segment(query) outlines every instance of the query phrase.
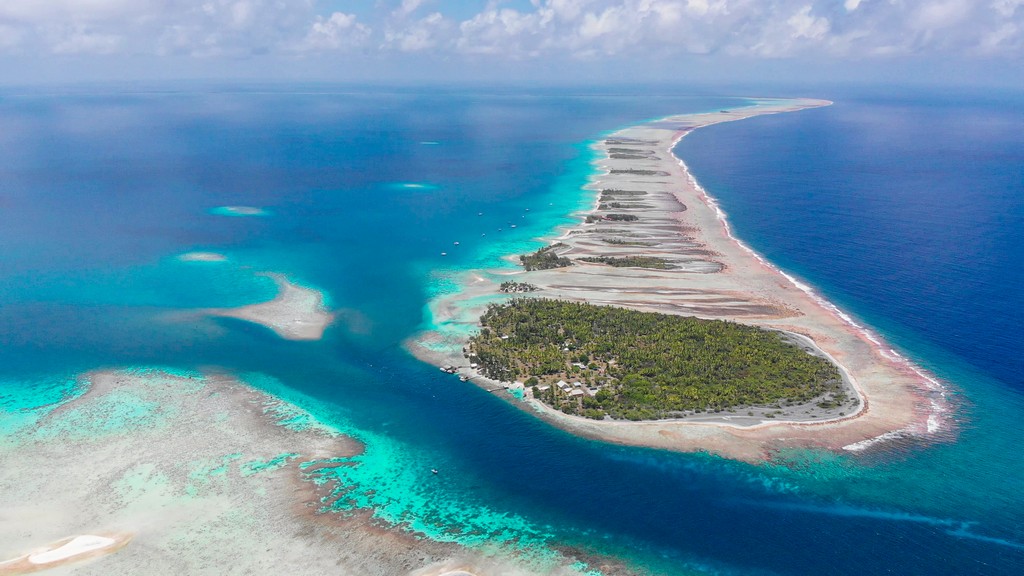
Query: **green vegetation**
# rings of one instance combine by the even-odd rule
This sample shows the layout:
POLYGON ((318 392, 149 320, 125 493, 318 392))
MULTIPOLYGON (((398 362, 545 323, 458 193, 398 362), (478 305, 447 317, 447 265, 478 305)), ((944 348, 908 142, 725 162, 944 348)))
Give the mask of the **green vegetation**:
POLYGON ((550 269, 571 266, 572 262, 569 258, 559 257, 556 251, 556 249, 565 245, 559 243, 550 246, 544 247, 531 254, 525 255, 520 255, 520 261, 527 271, 550 269))
POLYGON ((650 141, 631 138, 610 138, 605 140, 605 143, 609 146, 644 146, 642 145, 652 146, 657 145, 658 141, 650 141))
POLYGON ((643 191, 630 190, 612 189, 602 189, 602 195, 619 196, 643 196, 647 195, 647 192, 643 191))
POLYGON ((839 370, 827 360, 810 354, 790 342, 784 334, 735 323, 544 299, 517 299, 503 305, 491 305, 481 319, 481 332, 470 340, 468 352, 486 376, 503 381, 520 380, 533 387, 534 397, 563 411, 599 419, 607 417, 636 420, 676 417, 692 412, 767 406, 775 408, 822 398, 843 398, 839 370), (577 386, 557 387, 556 382, 581 383, 577 386))
POLYGON ((637 203, 612 202, 608 203, 600 203, 598 210, 621 209, 649 209, 653 207, 647 204, 637 203))
POLYGON ((614 169, 609 172, 612 174, 625 174, 645 176, 668 176, 669 174, 663 171, 639 169, 614 169))
POLYGON ((634 267, 660 269, 670 269, 675 267, 666 260, 661 258, 646 256, 635 256, 619 257, 597 256, 595 257, 589 257, 579 258, 580 261, 604 264, 614 267, 634 267))
POLYGON ((613 214, 601 215, 592 214, 587 216, 585 222, 590 223, 605 221, 635 221, 639 220, 639 216, 628 214, 622 214, 617 213, 613 214))
POLYGON ((654 156, 643 154, 610 153, 608 158, 615 159, 640 160, 650 159, 653 160, 658 160, 658 158, 654 156))
POLYGON ((629 241, 619 238, 604 238, 603 241, 607 243, 612 245, 625 246, 653 246, 656 244, 651 242, 635 241, 629 241))
POLYGON ((532 284, 523 282, 505 281, 500 286, 499 290, 504 293, 523 293, 536 291, 538 287, 532 284))
POLYGON ((646 191, 638 190, 610 189, 602 189, 601 193, 610 195, 629 196, 644 196, 648 194, 646 191))
POLYGON ((648 155, 646 156, 654 155, 653 151, 636 148, 610 147, 608 150, 609 153, 633 154, 644 155, 648 155))

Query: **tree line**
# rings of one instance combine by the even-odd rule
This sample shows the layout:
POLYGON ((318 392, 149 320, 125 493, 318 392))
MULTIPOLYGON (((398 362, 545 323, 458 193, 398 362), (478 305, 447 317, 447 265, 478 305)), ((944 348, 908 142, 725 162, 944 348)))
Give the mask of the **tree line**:
POLYGON ((732 322, 636 311, 622 308, 556 300, 519 298, 503 304, 492 304, 481 318, 481 331, 470 340, 467 351, 486 376, 503 381, 522 381, 534 387, 534 396, 564 411, 590 417, 640 420, 673 417, 686 413, 744 407, 804 403, 826 395, 842 396, 842 380, 837 367, 828 360, 808 353, 788 340, 782 333, 732 322), (580 383, 597 393, 571 396, 550 385, 560 380, 580 383), (551 386, 542 393, 536 386, 551 386))

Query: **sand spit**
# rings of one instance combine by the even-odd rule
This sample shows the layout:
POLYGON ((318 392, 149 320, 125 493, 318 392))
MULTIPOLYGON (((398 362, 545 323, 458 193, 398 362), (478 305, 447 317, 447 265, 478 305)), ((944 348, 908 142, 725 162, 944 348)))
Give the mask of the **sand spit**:
POLYGON ((87 393, 64 403, 32 424, 4 435, 0 449, 0 559, 0 575, 23 574, 51 568, 78 575, 203 574, 275 574, 291 570, 302 574, 375 575, 407 574, 430 566, 491 566, 487 574, 518 573, 514 562, 449 543, 441 543, 374 521, 366 511, 347 514, 323 513, 320 497, 332 488, 309 481, 306 467, 339 466, 336 459, 360 453, 362 446, 322 425, 295 408, 224 375, 175 375, 154 371, 109 371, 89 374, 87 393))
MULTIPOLYGON (((934 433, 950 427, 943 416, 948 410, 944 393, 936 381, 895 352, 877 336, 793 278, 780 271, 732 235, 724 213, 671 152, 677 141, 696 128, 760 115, 795 111, 832 104, 817 100, 765 100, 754 106, 703 114, 674 116, 618 131, 595 145, 600 157, 594 164, 599 173, 587 187, 595 191, 594 207, 581 216, 581 222, 550 241, 561 243, 556 252, 577 261, 571 267, 508 275, 473 273, 474 277, 490 276, 490 282, 466 281, 464 291, 430 304, 438 331, 417 335, 410 347, 417 356, 439 365, 467 365, 461 351, 465 335, 476 324, 487 302, 497 299, 497 283, 510 278, 540 287, 529 296, 558 298, 644 310, 735 321, 798 334, 843 368, 850 391, 860 401, 827 412, 810 405, 783 408, 782 412, 757 410, 717 414, 699 414, 680 419, 644 422, 596 421, 563 414, 533 400, 528 405, 544 419, 576 434, 612 442, 687 451, 707 451, 738 459, 758 462, 781 448, 807 446, 856 449, 881 438, 934 433), (664 259, 671 269, 616 268, 577 260, 589 256, 615 257, 643 255, 664 259)), ((490 389, 500 385, 464 368, 475 382, 490 389)))
POLYGON ((239 206, 221 206, 211 210, 211 214, 226 216, 241 216, 256 217, 269 215, 268 211, 259 207, 245 206, 239 206))
POLYGON ((282 338, 290 340, 320 340, 325 330, 335 320, 335 315, 324 308, 324 296, 319 291, 294 284, 281 274, 265 274, 278 284, 279 292, 274 299, 266 302, 234 308, 219 308, 202 310, 206 315, 234 318, 260 324, 272 330, 282 338))
POLYGON ((9 575, 26 574, 99 557, 115 552, 125 546, 131 539, 131 534, 112 534, 107 536, 91 535, 81 535, 68 538, 10 560, 0 562, 0 575, 5 576, 9 575))
POLYGON ((206 252, 197 251, 184 253, 178 256, 178 260, 185 262, 223 262, 227 260, 227 257, 222 254, 211 252, 206 252))

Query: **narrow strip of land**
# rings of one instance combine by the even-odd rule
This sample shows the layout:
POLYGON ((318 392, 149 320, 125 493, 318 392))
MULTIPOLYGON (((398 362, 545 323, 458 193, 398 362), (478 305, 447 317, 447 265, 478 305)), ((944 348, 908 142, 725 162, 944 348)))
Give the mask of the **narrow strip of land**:
MULTIPOLYGON (((706 194, 671 151, 678 140, 697 128, 759 115, 797 111, 831 104, 816 100, 781 100, 712 113, 675 116, 621 130, 595 144, 600 156, 595 167, 599 173, 588 187, 595 192, 593 208, 581 216, 581 222, 552 240, 552 247, 522 260, 531 270, 511 275, 474 273, 461 293, 432 302, 431 311, 440 330, 419 335, 411 347, 418 356, 440 365, 469 366, 464 354, 467 328, 478 325, 492 294, 502 295, 497 284, 507 282, 505 291, 524 292, 526 296, 549 298, 734 322, 784 332, 802 340, 810 350, 841 368, 850 396, 858 401, 821 412, 802 404, 769 411, 749 409, 693 414, 671 420, 629 421, 614 419, 595 420, 565 413, 535 399, 530 404, 545 419, 575 433, 608 441, 686 451, 703 450, 746 460, 757 460, 785 446, 861 447, 877 438, 900 434, 928 434, 944 426, 945 399, 939 383, 892 350, 880 338, 803 285, 775 268, 732 235, 727 220, 713 198, 706 194)), ((468 367, 459 371, 489 389, 501 384, 468 367)))
POLYGON ((229 317, 262 325, 273 331, 282 338, 290 340, 320 340, 325 330, 335 319, 335 315, 324 307, 324 295, 319 291, 292 283, 282 274, 266 274, 277 283, 279 291, 276 297, 270 301, 233 308, 206 309, 202 312, 212 316, 229 317))

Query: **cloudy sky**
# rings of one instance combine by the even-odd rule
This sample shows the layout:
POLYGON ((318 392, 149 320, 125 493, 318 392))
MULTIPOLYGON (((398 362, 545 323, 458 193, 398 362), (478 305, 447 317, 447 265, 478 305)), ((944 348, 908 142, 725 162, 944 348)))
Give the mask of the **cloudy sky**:
POLYGON ((301 79, 352 81, 376 80, 517 80, 533 78, 546 81, 656 80, 689 77, 711 81, 736 78, 917 80, 956 83, 1022 84, 1024 75, 1024 0, 86 0, 0 0, 0 83, 61 79, 202 78, 301 79))

